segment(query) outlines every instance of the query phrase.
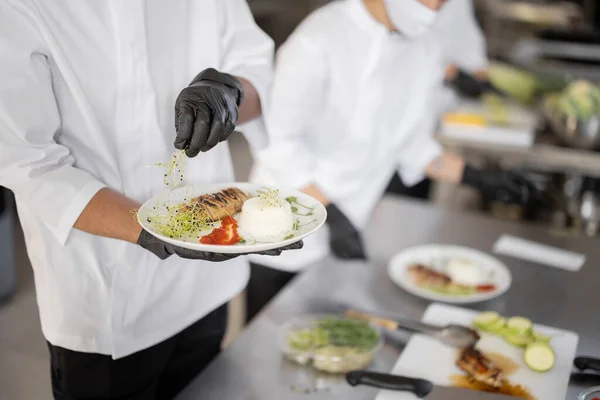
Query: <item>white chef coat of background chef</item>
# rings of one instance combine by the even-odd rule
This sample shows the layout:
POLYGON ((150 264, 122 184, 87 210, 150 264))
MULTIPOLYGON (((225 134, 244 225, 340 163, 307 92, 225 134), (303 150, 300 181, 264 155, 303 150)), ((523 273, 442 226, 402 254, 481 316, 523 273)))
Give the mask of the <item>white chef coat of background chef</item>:
MULTIPOLYGON (((429 111, 432 91, 442 82, 444 70, 439 46, 431 35, 411 40, 390 31, 372 17, 361 0, 345 0, 328 5, 309 16, 283 46, 278 55, 270 107, 265 116, 271 144, 267 149, 256 154, 252 180, 265 184, 302 188, 314 183, 332 201, 338 206, 358 229, 363 229, 397 168, 406 184, 413 185, 423 179, 426 166, 441 153, 441 148, 428 134, 413 135, 416 126, 429 111)), ((296 271, 329 253, 327 227, 307 239, 303 250, 272 259, 252 255, 251 260, 275 268, 296 271)))
MULTIPOLYGON (((431 33, 436 36, 442 48, 445 63, 455 65, 464 71, 470 73, 487 68, 488 64, 486 41, 482 31, 475 17, 473 0, 448 0, 439 12, 431 33)), ((453 90, 441 86, 436 99, 439 115, 456 105, 458 98, 453 90)))
MULTIPOLYGON (((0 3, 0 54, 4 54, 0 72, 0 184, 14 190, 36 283, 43 333, 52 344, 77 351, 107 354, 117 359, 166 340, 239 293, 247 283, 249 272, 247 261, 239 258, 225 263, 190 261, 174 257, 164 261, 136 245, 95 236, 71 228, 88 202, 105 185, 141 202, 163 191, 162 170, 148 167, 168 159, 174 150, 174 106, 176 97, 198 72, 210 67, 250 80, 262 97, 268 93, 272 74, 273 43, 255 24, 245 0, 104 0, 65 0, 61 1, 7 0, 0 3)), ((186 180, 197 182, 229 182, 234 178, 227 144, 223 143, 187 163, 186 180)), ((252 135, 248 139, 256 146, 266 145, 266 138, 252 135)))

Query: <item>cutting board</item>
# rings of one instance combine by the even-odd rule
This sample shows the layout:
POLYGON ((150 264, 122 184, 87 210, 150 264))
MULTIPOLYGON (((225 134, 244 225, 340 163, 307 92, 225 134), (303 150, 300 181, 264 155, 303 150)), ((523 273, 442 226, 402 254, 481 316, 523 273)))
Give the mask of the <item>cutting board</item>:
MULTIPOLYGON (((556 363, 552 370, 546 373, 537 373, 529 369, 523 361, 523 349, 515 347, 507 343, 500 337, 494 335, 483 333, 480 341, 477 346, 480 351, 498 353, 510 359, 520 366, 518 370, 508 377, 511 383, 523 385, 537 400, 557 400, 565 398, 573 362, 578 342, 578 335, 572 332, 552 328, 534 324, 534 330, 551 337, 551 344, 556 354, 556 363)), ((403 375, 427 379, 438 385, 451 386, 450 376, 460 374, 465 375, 455 364, 458 354, 457 349, 449 347, 434 339, 423 335, 413 335, 393 369, 392 374, 403 375)), ((450 323, 471 326, 471 322, 477 312, 471 310, 436 303, 429 306, 422 319, 423 322, 439 325, 445 325, 450 323)), ((389 391, 381 391, 375 400, 411 400, 417 398, 412 394, 389 391)))

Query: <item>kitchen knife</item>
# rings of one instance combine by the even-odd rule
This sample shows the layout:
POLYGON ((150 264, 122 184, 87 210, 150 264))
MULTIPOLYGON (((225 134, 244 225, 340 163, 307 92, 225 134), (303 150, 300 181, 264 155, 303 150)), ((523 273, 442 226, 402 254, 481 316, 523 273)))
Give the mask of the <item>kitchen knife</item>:
POLYGON ((596 372, 600 372, 600 359, 593 358, 589 357, 576 357, 574 361, 574 363, 575 367, 581 371, 590 370, 592 370, 596 372))
POLYGON ((436 386, 432 383, 426 380, 406 377, 395 375, 363 371, 354 371, 346 374, 346 380, 352 386, 364 385, 374 387, 379 389, 410 392, 414 394, 419 398, 425 398, 429 400, 515 400, 515 397, 466 389, 441 386, 436 386))

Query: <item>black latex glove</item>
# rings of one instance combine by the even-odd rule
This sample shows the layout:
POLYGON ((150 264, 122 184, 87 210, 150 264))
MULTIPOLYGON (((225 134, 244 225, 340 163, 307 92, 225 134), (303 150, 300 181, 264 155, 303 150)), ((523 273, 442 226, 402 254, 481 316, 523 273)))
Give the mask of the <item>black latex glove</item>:
POLYGON ((175 103, 175 125, 177 133, 174 145, 176 149, 185 149, 187 157, 196 157, 200 151, 205 152, 210 150, 220 142, 227 140, 234 130, 238 119, 238 108, 242 101, 244 94, 241 82, 233 76, 219 72, 211 68, 205 70, 195 77, 191 84, 180 93, 175 103))
POLYGON ((530 205, 538 199, 538 192, 534 185, 525 178, 517 174, 507 171, 478 170, 467 165, 463 174, 462 183, 478 189, 486 200, 491 201, 497 201, 509 204, 530 205))
POLYGON ((479 98, 485 93, 489 92, 503 96, 507 94, 498 89, 487 80, 480 80, 469 74, 462 71, 459 71, 457 76, 453 82, 453 85, 460 94, 466 97, 473 98, 479 98))
POLYGON ((327 223, 330 229, 330 246, 333 252, 338 258, 345 259, 366 259, 360 234, 349 220, 335 204, 330 204, 326 207, 327 211, 327 223))
MULTIPOLYGON (((210 261, 213 262, 220 262, 229 260, 245 254, 225 254, 205 252, 182 248, 162 241, 143 229, 137 241, 138 245, 151 252, 163 260, 174 254, 185 259, 210 261)), ((281 248, 261 252, 249 253, 248 254, 275 256, 281 255, 282 251, 301 249, 303 246, 303 240, 281 248)))

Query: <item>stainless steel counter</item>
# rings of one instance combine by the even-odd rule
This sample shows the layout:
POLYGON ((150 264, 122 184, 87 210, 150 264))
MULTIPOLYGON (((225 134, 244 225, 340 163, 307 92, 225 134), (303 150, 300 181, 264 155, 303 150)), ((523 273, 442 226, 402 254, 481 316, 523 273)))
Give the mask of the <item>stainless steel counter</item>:
POLYGON ((529 168, 540 172, 578 174, 596 178, 600 178, 600 152, 582 150, 541 143, 537 143, 529 148, 503 146, 438 136, 438 141, 446 148, 452 151, 459 152, 466 156, 476 156, 481 158, 492 159, 506 167, 517 168, 529 168))
MULTIPOLYGON (((503 297, 472 307, 479 310, 496 310, 507 315, 525 315, 542 324, 575 331, 581 335, 577 354, 600 356, 600 320, 597 309, 600 280, 600 240, 556 236, 538 227, 501 222, 480 216, 444 210, 425 204, 386 198, 377 209, 366 236, 368 249, 372 257, 371 263, 342 263, 331 259, 323 260, 298 278, 282 292, 233 344, 229 347, 180 395, 179 400, 205 399, 234 400, 343 399, 347 400, 374 399, 377 391, 369 388, 350 388, 342 379, 322 376, 283 360, 278 349, 278 329, 281 324, 297 315, 328 310, 329 306, 337 302, 351 303, 369 309, 392 312, 419 319, 429 303, 399 290, 387 277, 386 263, 393 254, 407 247, 430 243, 444 243, 468 246, 490 252, 493 244, 503 232, 588 254, 588 260, 580 272, 572 273, 505 257, 498 257, 507 263, 513 275, 513 286, 503 297), (303 392, 315 384, 318 390, 303 392)), ((390 371, 408 336, 392 337, 371 366, 373 370, 390 371)), ((585 388, 600 384, 600 377, 581 376, 572 379, 567 399, 574 399, 585 388)))

